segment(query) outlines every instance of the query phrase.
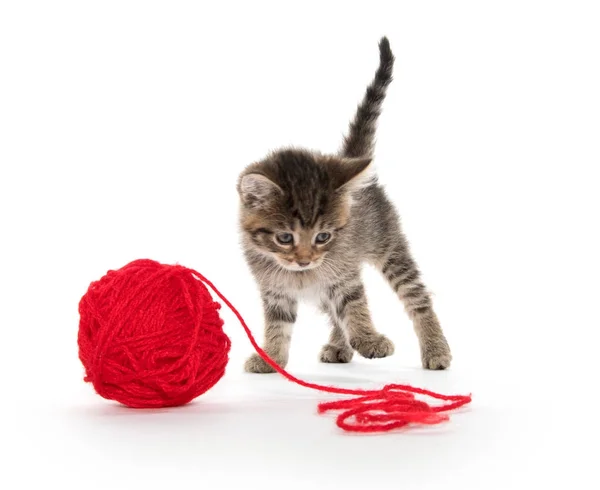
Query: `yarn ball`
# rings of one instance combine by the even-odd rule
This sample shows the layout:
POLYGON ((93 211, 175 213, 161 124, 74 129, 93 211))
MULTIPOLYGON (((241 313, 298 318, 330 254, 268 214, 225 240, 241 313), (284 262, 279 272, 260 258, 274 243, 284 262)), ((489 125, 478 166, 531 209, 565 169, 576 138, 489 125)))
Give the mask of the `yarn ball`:
POLYGON ((101 279, 92 282, 79 304, 80 318, 78 336, 79 357, 85 369, 85 381, 90 382, 100 396, 134 408, 156 408, 184 405, 208 390, 223 377, 228 360, 231 342, 223 330, 223 322, 219 314, 220 304, 214 301, 203 283, 188 269, 182 266, 161 264, 152 260, 140 259, 132 262, 120 269, 108 271, 101 279))

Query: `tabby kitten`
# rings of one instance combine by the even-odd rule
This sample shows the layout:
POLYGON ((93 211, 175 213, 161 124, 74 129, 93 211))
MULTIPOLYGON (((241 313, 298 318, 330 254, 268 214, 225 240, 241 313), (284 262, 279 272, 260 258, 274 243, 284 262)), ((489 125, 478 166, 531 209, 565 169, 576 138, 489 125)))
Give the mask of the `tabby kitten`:
MULTIPOLYGON (((392 80, 394 57, 386 37, 379 42, 380 62, 373 81, 368 87, 338 154, 326 155, 303 149, 288 148, 275 151, 261 161, 249 165, 240 175, 237 186, 240 197, 240 221, 244 254, 261 291, 265 320, 264 350, 282 367, 287 365, 293 325, 296 321, 298 301, 304 297, 316 298, 323 312, 328 315, 331 325, 329 341, 320 351, 320 361, 328 363, 348 363, 356 350, 364 358, 380 358, 394 354, 394 344, 373 327, 361 278, 361 266, 365 261, 378 269, 404 304, 419 340, 423 368, 444 369, 450 365, 451 353, 416 264, 411 255, 396 212, 371 170, 376 124, 388 86, 392 80)), ((272 368, 255 353, 246 362, 244 370, 255 373, 273 372, 272 368)))

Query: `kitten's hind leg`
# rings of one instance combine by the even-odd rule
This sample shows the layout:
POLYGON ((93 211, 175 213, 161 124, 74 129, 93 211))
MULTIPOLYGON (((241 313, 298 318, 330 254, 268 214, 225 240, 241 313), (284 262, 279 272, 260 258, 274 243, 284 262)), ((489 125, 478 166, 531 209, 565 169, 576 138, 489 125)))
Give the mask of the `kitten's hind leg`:
POLYGON ((346 334, 333 312, 329 301, 326 300, 321 303, 321 310, 328 315, 331 327, 328 343, 322 347, 319 357, 321 362, 326 363, 347 363, 351 361, 354 351, 349 342, 346 334))
MULTIPOLYGON (((296 320, 297 312, 297 299, 278 292, 270 291, 263 291, 262 296, 265 320, 264 344, 263 348, 268 355, 281 367, 285 368, 288 362, 292 331, 293 326, 296 320)), ((271 373, 275 370, 268 364, 256 353, 251 356, 247 360, 244 367, 247 372, 256 373, 271 373)))
POLYGON ((403 302, 406 311, 413 323, 414 329, 419 341, 421 354, 423 368, 436 370, 449 368, 452 357, 448 343, 443 333, 438 319, 433 309, 430 296, 420 277, 420 273, 414 260, 411 256, 407 246, 402 243, 389 251, 380 267, 382 273, 394 291, 403 302))
POLYGON ((392 355, 394 351, 394 345, 388 338, 378 332, 373 326, 366 299, 364 287, 359 277, 357 276, 350 279, 346 279, 330 286, 327 291, 325 301, 328 301, 330 310, 335 319, 343 330, 351 347, 365 358, 380 358, 392 355))

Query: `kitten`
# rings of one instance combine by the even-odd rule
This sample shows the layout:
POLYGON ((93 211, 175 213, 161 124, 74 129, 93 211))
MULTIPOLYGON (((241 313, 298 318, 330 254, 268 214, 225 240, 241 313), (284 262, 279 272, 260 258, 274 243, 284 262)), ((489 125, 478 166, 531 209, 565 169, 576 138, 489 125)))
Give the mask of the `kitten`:
MULTIPOLYGON (((317 298, 321 309, 330 318, 331 330, 328 343, 320 350, 320 361, 328 363, 348 363, 356 350, 364 358, 380 358, 394 354, 394 344, 373 327, 361 278, 361 267, 364 262, 372 264, 380 271, 403 303, 419 341, 423 368, 444 369, 450 365, 451 353, 416 264, 411 255, 396 212, 371 170, 376 124, 388 86, 392 80, 394 57, 386 37, 379 42, 380 62, 373 81, 368 87, 338 154, 326 155, 303 149, 288 148, 275 151, 261 161, 249 165, 240 175, 237 186, 240 197, 240 223, 245 257, 260 288, 265 316, 264 349, 278 365, 285 367, 288 361, 293 326, 296 320, 298 300, 307 295, 317 298)), ((245 371, 265 374, 274 370, 255 353, 246 362, 245 371)))

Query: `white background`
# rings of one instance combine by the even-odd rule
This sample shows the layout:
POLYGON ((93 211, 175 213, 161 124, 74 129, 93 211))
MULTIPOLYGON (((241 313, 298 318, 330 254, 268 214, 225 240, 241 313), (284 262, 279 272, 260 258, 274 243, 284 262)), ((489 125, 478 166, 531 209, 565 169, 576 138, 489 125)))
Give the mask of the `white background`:
POLYGON ((220 488, 455 488, 482 489, 568 487, 597 488, 598 396, 598 182, 600 118, 600 17, 597 3, 572 1, 436 2, 120 2, 2 2, 0 9, 0 451, 0 487, 8 489, 61 488, 109 489, 220 488), (340 432, 331 417, 316 415, 316 404, 327 396, 294 386, 279 377, 242 374, 243 359, 253 350, 231 313, 222 313, 234 347, 226 376, 211 391, 185 408, 157 411, 129 411, 99 397, 82 381, 83 371, 77 355, 78 302, 90 282, 138 257, 191 266, 212 279, 241 311, 260 338, 262 315, 255 286, 242 259, 237 232, 236 177, 245 165, 279 145, 293 144, 334 152, 378 63, 377 41, 387 34, 398 61, 380 124, 376 159, 381 179, 402 214, 405 227, 456 359, 447 373, 421 370, 416 339, 402 308, 381 278, 368 269, 365 274, 375 325, 397 343, 394 357, 339 366, 319 366, 316 354, 328 335, 324 319, 308 308, 301 309, 288 369, 304 379, 343 386, 372 387, 398 381, 449 393, 473 393, 473 403, 441 426, 363 438, 340 432))

